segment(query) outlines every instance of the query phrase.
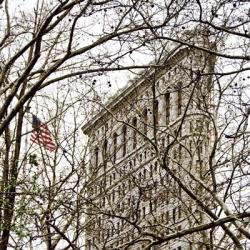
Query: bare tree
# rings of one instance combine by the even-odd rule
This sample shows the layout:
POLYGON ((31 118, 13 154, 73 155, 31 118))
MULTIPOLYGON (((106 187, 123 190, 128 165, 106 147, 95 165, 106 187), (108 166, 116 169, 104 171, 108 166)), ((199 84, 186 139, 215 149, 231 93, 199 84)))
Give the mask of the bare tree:
MULTIPOLYGON (((131 128, 141 135, 140 140, 144 141, 146 129, 151 126, 155 139, 149 138, 154 149, 149 151, 156 156, 158 164, 182 191, 189 195, 190 199, 195 201, 210 220, 201 220, 187 232, 183 231, 168 236, 160 237, 158 226, 154 227, 155 233, 145 235, 150 239, 147 247, 178 237, 211 228, 209 248, 232 248, 231 243, 241 249, 240 239, 249 237, 247 226, 248 208, 248 133, 247 122, 249 114, 248 100, 249 40, 249 2, 215 1, 207 3, 203 1, 151 1, 137 0, 116 1, 112 0, 80 1, 71 0, 57 1, 38 0, 33 3, 14 4, 4 0, 0 4, 1 8, 0 65, 0 90, 1 182, 0 207, 1 249, 5 249, 34 243, 37 237, 47 243, 47 249, 57 248, 59 239, 64 240, 69 248, 82 247, 78 240, 84 230, 77 219, 80 213, 75 204, 66 204, 71 194, 66 192, 68 188, 75 193, 71 200, 92 203, 81 190, 96 188, 94 178, 98 171, 91 173, 80 172, 81 163, 74 160, 76 156, 74 143, 64 153, 63 148, 51 158, 42 147, 39 157, 41 176, 37 177, 39 171, 32 175, 27 169, 27 161, 25 157, 26 119, 29 115, 29 107, 36 105, 38 111, 42 110, 42 102, 33 102, 37 98, 42 101, 45 90, 50 93, 50 100, 55 89, 68 93, 70 85, 74 85, 77 92, 90 101, 99 102, 98 85, 105 86, 110 85, 108 78, 115 72, 130 72, 141 75, 138 69, 148 68, 157 72, 170 66, 158 59, 166 56, 170 58, 173 53, 172 48, 191 48, 216 58, 216 66, 202 71, 202 67, 197 71, 189 67, 191 61, 182 66, 182 72, 190 76, 182 87, 175 83, 176 89, 169 92, 178 93, 178 89, 185 92, 190 101, 182 110, 184 123, 186 118, 185 110, 189 110, 190 105, 194 105, 205 114, 194 126, 196 146, 194 152, 186 147, 180 140, 181 126, 170 134, 170 142, 165 137, 165 144, 156 140, 156 136, 161 127, 157 125, 157 99, 161 93, 157 89, 156 80, 148 79, 152 86, 156 89, 150 111, 153 115, 153 123, 149 125, 143 110, 138 110, 138 116, 131 123, 114 115, 125 126, 123 131, 124 141, 131 128), (191 155, 199 155, 199 134, 206 133, 212 137, 210 143, 212 149, 207 158, 209 169, 208 174, 201 172, 201 180, 195 175, 190 177, 200 189, 193 191, 182 182, 181 177, 170 169, 166 163, 171 160, 181 168, 180 160, 175 158, 175 149, 180 145, 181 151, 191 155), (208 79, 212 85, 214 102, 213 111, 206 102, 207 96, 200 84, 208 79), (23 234, 27 229, 19 230, 19 236, 15 228, 20 228, 20 221, 26 221, 40 236, 31 233, 29 242, 23 234), (62 168, 60 157, 72 168, 64 177, 59 177, 56 168, 62 168), (41 207, 34 214, 28 213, 24 205, 41 207), (25 194, 34 188, 41 190, 34 196, 25 194), (94 96, 86 96, 91 86, 96 88, 94 96), (89 174, 89 182, 84 184, 79 180, 89 174), (212 181, 208 186, 204 181, 209 174, 212 181), (209 208, 203 198, 212 202, 209 208), (55 197, 64 192, 59 202, 55 197), (69 184, 71 177, 77 185, 69 184), (207 130, 204 130, 206 118, 208 122, 207 130), (25 195, 16 195, 24 189, 25 195), (61 201, 64 210, 59 213, 61 201), (67 214, 67 210, 73 210, 71 215, 67 214), (58 226, 60 218, 64 222, 58 226), (147 63, 154 58, 153 63, 147 63), (37 198, 39 192, 41 197, 37 198)), ((48 110, 54 117, 45 114, 45 120, 55 124, 53 134, 57 142, 61 144, 60 134, 62 110, 54 113, 49 104, 48 110)), ((136 198, 144 196, 143 186, 138 181, 139 177, 135 176, 132 181, 139 190, 136 198)), ((76 113, 74 117, 84 115, 89 119, 90 104, 86 104, 85 114, 76 113)), ((81 215, 95 211, 84 211, 85 207, 81 203, 81 215)), ((140 103, 140 96, 137 96, 135 104, 140 103)), ((120 140, 121 134, 111 134, 116 137, 120 140)), ((123 146, 123 151, 126 156, 128 149, 123 146)), ((76 101, 72 101, 70 107, 75 105, 76 101)), ((135 199, 135 204, 139 203, 140 199, 135 199)))

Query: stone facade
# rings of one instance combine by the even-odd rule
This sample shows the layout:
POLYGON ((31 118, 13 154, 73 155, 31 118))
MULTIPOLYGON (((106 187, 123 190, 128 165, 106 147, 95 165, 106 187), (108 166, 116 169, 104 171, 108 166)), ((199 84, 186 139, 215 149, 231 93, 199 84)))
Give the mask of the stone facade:
POLYGON ((212 71, 214 63, 214 57, 203 52, 185 47, 176 48, 158 63, 161 67, 157 67, 146 70, 126 88, 109 102, 102 111, 90 120, 83 128, 84 133, 89 137, 89 149, 90 161, 88 169, 88 200, 86 226, 86 249, 143 249, 151 244, 150 249, 171 249, 175 250, 192 249, 208 249, 206 245, 208 236, 206 232, 194 234, 172 240, 167 240, 154 246, 154 242, 175 233, 199 224, 206 219, 198 205, 193 201, 180 184, 178 179, 196 195, 205 199, 205 195, 200 189, 196 179, 208 182, 211 178, 209 174, 207 153, 212 140, 210 116, 212 112, 212 78, 203 74, 212 71))

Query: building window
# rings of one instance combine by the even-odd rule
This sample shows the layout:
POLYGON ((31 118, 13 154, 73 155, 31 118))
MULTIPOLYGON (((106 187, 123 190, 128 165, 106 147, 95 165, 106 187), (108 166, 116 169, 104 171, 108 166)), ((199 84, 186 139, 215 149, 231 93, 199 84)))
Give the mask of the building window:
POLYGON ((166 125, 170 124, 169 123, 170 117, 170 93, 168 92, 166 92, 165 97, 165 115, 166 115, 165 117, 166 121, 166 125))
POLYGON ((181 206, 179 206, 178 209, 178 219, 181 219, 182 215, 181 206))
POLYGON ((113 138, 113 158, 114 164, 116 162, 117 154, 117 137, 118 137, 117 133, 114 133, 113 138))
POLYGON ((206 121, 206 128, 208 134, 209 132, 209 121, 206 121))
POLYGON ((154 203, 154 210, 156 213, 157 209, 157 200, 155 200, 154 203))
POLYGON ((148 123, 148 112, 146 108, 145 108, 143 112, 143 131, 146 136, 147 134, 147 133, 148 127, 147 129, 148 123))
POLYGON ((105 133, 107 133, 108 129, 108 123, 105 123, 105 133))
POLYGON ((178 156, 180 162, 182 158, 182 146, 183 145, 179 144, 178 149, 178 156))
POLYGON ((120 224, 121 223, 117 222, 117 234, 120 234, 120 224))
POLYGON ((158 170, 158 163, 156 161, 154 165, 156 165, 154 167, 154 171, 157 172, 158 170))
POLYGON ((139 161, 142 162, 142 158, 143 158, 141 153, 139 156, 139 161))
POLYGON ((173 160, 176 161, 177 159, 177 150, 175 148, 173 151, 173 160))
POLYGON ((177 87, 178 87, 177 94, 177 112, 178 116, 181 115, 182 111, 182 85, 180 82, 177 87))
POLYGON ((178 187, 178 194, 181 199, 182 196, 182 190, 180 185, 178 185, 179 189, 178 187))
POLYGON ((123 186, 122 193, 124 197, 125 195, 126 189, 125 184, 124 182, 122 185, 123 186))
POLYGON ((198 155, 200 156, 203 152, 203 145, 201 140, 198 140, 197 143, 197 147, 198 155))
POLYGON ((153 206, 151 200, 150 201, 149 205, 150 209, 150 213, 154 212, 153 211, 153 206))
POLYGON ((201 133, 203 128, 203 124, 202 120, 196 120, 196 132, 201 133))
POLYGON ((127 127, 124 125, 122 129, 122 134, 123 142, 122 146, 123 150, 123 156, 127 155, 126 154, 127 148, 127 127))
POLYGON ((161 139, 162 143, 161 144, 163 150, 165 147, 165 138, 163 138, 161 139))
POLYGON ((91 240, 88 240, 88 250, 91 250, 91 240))
POLYGON ((131 171, 132 167, 132 163, 133 162, 129 161, 129 168, 131 171))
POLYGON ((135 129, 133 131, 133 149, 135 149, 137 144, 137 130, 136 132, 137 126, 137 119, 135 116, 132 121, 132 124, 135 129))
POLYGON ((173 222, 176 222, 176 208, 174 208, 173 211, 173 222))
POLYGON ((189 244, 189 249, 192 250, 193 248, 193 243, 191 241, 189 244))
POLYGON ((128 206, 130 206, 131 202, 130 196, 127 201, 128 206))
POLYGON ((166 190, 165 188, 165 203, 167 207, 169 204, 169 196, 170 198, 169 192, 170 194, 169 190, 166 190))
POLYGON ((118 198, 120 198, 121 194, 121 186, 118 186, 118 198))
POLYGON ((169 222, 169 211, 167 211, 166 214, 166 224, 170 223, 169 222))
POLYGON ((156 181, 155 180, 154 185, 155 192, 157 192, 157 190, 158 182, 156 181))
POLYGON ((95 147, 95 154, 94 152, 95 156, 95 167, 98 167, 99 163, 99 148, 97 147, 95 147))
MULTIPOLYGON (((164 214, 162 212, 160 222, 163 223, 164 223, 164 214)), ((164 233, 162 233, 162 236, 164 236, 164 233)))
POLYGON ((190 133, 194 132, 193 131, 193 121, 191 121, 189 122, 190 128, 190 133))
POLYGON ((160 184, 163 185, 164 185, 164 177, 161 177, 160 180, 160 184))
POLYGON ((154 114, 155 126, 158 126, 159 116, 159 102, 160 101, 156 100, 154 102, 154 114))
POLYGON ((142 180, 142 175, 140 171, 139 174, 138 181, 141 182, 142 180))
POLYGON ((170 136, 171 135, 167 134, 167 145, 171 144, 170 143, 170 136))
POLYGON ((104 166, 106 164, 107 160, 107 150, 108 144, 107 139, 105 139, 103 145, 103 160, 104 166))
POLYGON ((191 138, 189 141, 189 147, 191 151, 193 147, 193 143, 191 138))

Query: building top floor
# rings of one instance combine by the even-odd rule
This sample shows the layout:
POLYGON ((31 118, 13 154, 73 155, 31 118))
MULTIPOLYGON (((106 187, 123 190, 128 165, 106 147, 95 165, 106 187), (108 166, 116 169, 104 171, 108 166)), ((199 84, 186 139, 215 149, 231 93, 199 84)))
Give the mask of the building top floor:
MULTIPOLYGON (((209 119, 204 119, 210 111, 211 98, 211 78, 205 74, 212 70, 211 56, 201 52, 187 48, 177 50, 169 57, 167 62, 172 62, 171 67, 165 66, 157 71, 153 70, 144 75, 133 84, 131 85, 104 107, 101 113, 96 115, 92 120, 83 127, 83 131, 89 136, 90 169, 96 170, 105 165, 105 171, 129 158, 134 157, 137 151, 139 158, 142 153, 138 153, 140 149, 145 152, 144 148, 150 147, 150 142, 157 141, 158 149, 167 145, 170 141, 175 140, 177 136, 178 126, 182 123, 177 140, 189 145, 196 141, 195 143, 201 141, 201 131, 208 135, 209 127, 209 119), (187 138, 188 136, 192 137, 184 142, 183 138, 187 138), (203 77, 201 72, 205 73, 203 77)), ((171 154, 176 155, 175 148, 171 154)))
MULTIPOLYGON (((114 97, 103 107, 101 111, 89 120, 82 128, 84 133, 92 138, 97 131, 105 132, 110 125, 114 128, 114 125, 120 120, 127 122, 132 119, 135 124, 134 116, 139 118, 145 115, 145 109, 147 109, 149 114, 156 108, 162 109, 163 103, 159 99, 169 98, 169 106, 175 106, 176 111, 172 112, 172 116, 170 120, 175 120, 178 116, 178 108, 176 104, 180 90, 188 97, 188 93, 190 93, 192 84, 197 80, 198 72, 208 72, 212 70, 214 65, 214 57, 204 52, 180 46, 181 47, 176 48, 160 61, 142 72, 138 78, 134 79, 127 87, 114 97), (161 102, 157 108, 157 102, 161 102)), ((208 84, 202 84, 200 83, 211 82, 208 75, 199 81, 202 94, 206 96, 211 88, 208 84)), ((198 98, 193 98, 194 102, 198 98)))

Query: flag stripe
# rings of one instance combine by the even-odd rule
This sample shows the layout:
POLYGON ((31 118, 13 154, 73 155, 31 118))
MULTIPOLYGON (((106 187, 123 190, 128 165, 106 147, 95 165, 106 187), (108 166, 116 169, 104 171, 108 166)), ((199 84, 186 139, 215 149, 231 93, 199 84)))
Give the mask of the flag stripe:
POLYGON ((31 138, 31 140, 35 141, 38 140, 41 142, 43 142, 50 143, 54 145, 54 143, 51 138, 46 139, 46 138, 43 137, 38 135, 39 136, 36 136, 32 135, 31 138))
POLYGON ((49 145, 53 146, 51 147, 56 147, 56 145, 51 141, 47 142, 49 141, 45 141, 41 139, 37 138, 38 139, 33 139, 30 141, 37 143, 37 142, 44 145, 44 146, 49 145))
POLYGON ((30 137, 31 142, 42 145, 45 149, 47 149, 51 151, 53 151, 56 149, 56 145, 53 141, 51 133, 47 125, 47 124, 42 123, 37 117, 33 115, 32 124, 32 126, 34 129, 31 135, 31 139, 30 137))
POLYGON ((43 145, 45 148, 47 147, 51 149, 54 148, 52 149, 56 149, 56 145, 53 143, 48 143, 38 139, 39 140, 32 140, 32 142, 43 145))

